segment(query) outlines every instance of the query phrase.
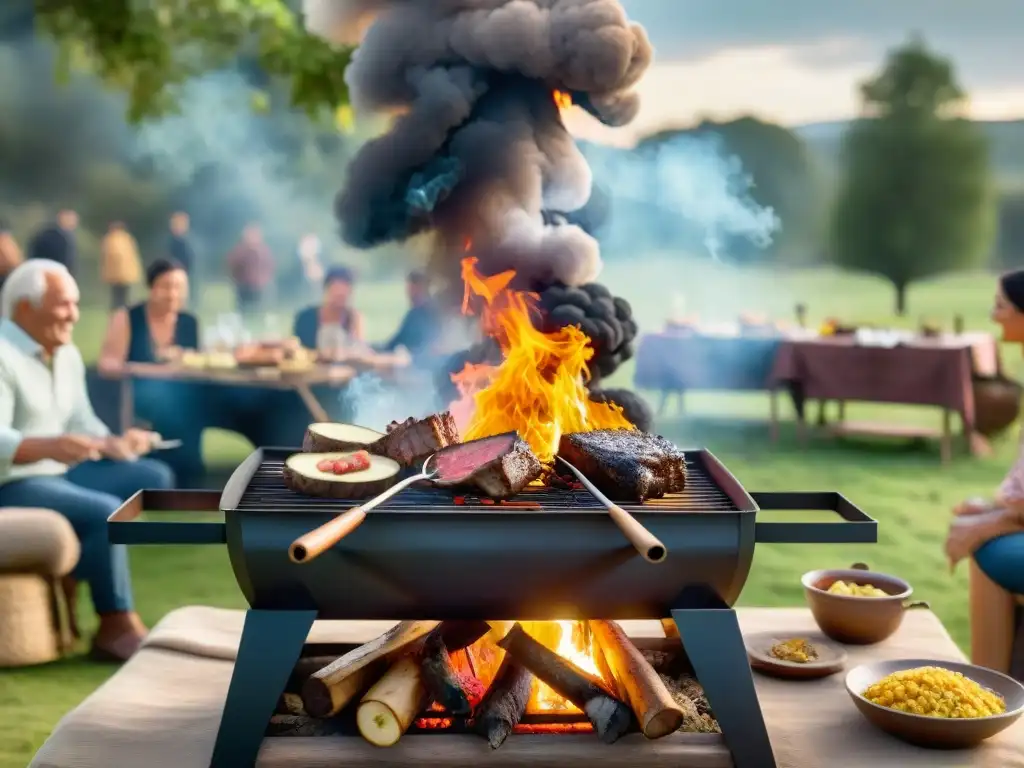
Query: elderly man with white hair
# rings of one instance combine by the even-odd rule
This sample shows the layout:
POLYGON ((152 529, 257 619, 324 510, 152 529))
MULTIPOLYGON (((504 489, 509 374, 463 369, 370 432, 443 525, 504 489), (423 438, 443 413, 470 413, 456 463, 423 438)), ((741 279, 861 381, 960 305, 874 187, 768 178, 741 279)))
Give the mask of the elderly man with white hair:
POLYGON ((110 545, 105 520, 128 496, 143 488, 173 488, 174 474, 161 462, 139 457, 151 449, 153 434, 133 429, 120 436, 112 435, 96 415, 87 395, 84 363, 72 340, 72 332, 79 318, 79 289, 67 268, 57 262, 41 259, 27 261, 11 272, 0 291, 0 516, 4 507, 42 507, 57 511, 68 519, 81 541, 81 559, 66 588, 74 590, 79 580, 87 582, 100 624, 91 649, 96 657, 113 661, 127 660, 138 647, 147 630, 133 607, 127 554, 123 545, 110 545))

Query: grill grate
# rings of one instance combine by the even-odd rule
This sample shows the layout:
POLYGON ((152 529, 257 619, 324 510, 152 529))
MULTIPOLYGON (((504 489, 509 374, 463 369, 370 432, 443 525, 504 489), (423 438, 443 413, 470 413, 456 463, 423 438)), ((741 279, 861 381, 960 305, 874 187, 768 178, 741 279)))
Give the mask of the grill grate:
MULTIPOLYGON (((586 489, 532 487, 510 500, 502 502, 438 487, 415 487, 407 489, 378 507, 376 511, 432 511, 447 512, 477 509, 603 511, 602 507, 586 489)), ((284 485, 282 478, 284 455, 272 455, 263 461, 250 480, 235 510, 239 511, 260 512, 341 512, 359 502, 309 497, 294 493, 284 485)), ((738 511, 735 505, 704 468, 700 452, 687 452, 687 486, 683 492, 643 503, 621 503, 623 507, 631 510, 677 512, 738 511)))

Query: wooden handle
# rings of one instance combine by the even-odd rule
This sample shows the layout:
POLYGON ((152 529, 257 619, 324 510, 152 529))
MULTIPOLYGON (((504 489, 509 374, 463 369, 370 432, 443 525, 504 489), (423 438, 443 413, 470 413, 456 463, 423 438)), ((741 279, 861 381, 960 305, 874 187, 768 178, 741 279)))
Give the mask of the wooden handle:
POLYGON ((630 543, 634 546, 644 559, 652 563, 659 563, 665 560, 667 551, 663 543, 626 511, 617 505, 611 504, 606 506, 610 516, 630 543))
POLYGON ((365 519, 368 513, 382 503, 416 482, 433 477, 433 473, 421 473, 407 478, 359 506, 351 508, 339 516, 295 540, 289 547, 289 559, 295 563, 305 563, 315 558, 339 542, 360 525, 365 519))
POLYGON ((289 559, 295 563, 305 563, 315 558, 338 543, 361 524, 367 516, 367 510, 362 505, 352 508, 335 518, 295 540, 289 547, 289 559))
POLYGON ((627 539, 644 559, 652 563, 661 563, 667 556, 667 550, 664 544, 625 510, 617 505, 609 499, 572 464, 558 457, 573 473, 584 486, 607 510, 610 516, 627 539))

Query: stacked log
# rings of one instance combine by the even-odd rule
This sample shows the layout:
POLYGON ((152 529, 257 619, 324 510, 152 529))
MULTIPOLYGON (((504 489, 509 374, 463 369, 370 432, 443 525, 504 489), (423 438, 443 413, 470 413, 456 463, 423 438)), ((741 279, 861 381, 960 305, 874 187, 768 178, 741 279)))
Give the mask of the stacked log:
POLYGON ((310 657, 299 659, 266 732, 274 736, 322 736, 342 733, 342 721, 334 717, 356 700, 355 721, 360 734, 370 743, 384 748, 395 744, 430 707, 442 720, 457 716, 496 750, 525 718, 536 680, 541 681, 582 711, 600 739, 609 744, 637 727, 648 739, 662 738, 678 730, 685 719, 682 708, 657 671, 614 621, 590 621, 584 629, 600 675, 592 675, 552 650, 542 624, 529 622, 530 631, 517 622, 402 622, 372 641, 339 657, 310 657), (466 671, 474 657, 487 657, 491 666, 484 682, 466 671), (467 655, 459 652, 476 642, 480 653, 467 655))

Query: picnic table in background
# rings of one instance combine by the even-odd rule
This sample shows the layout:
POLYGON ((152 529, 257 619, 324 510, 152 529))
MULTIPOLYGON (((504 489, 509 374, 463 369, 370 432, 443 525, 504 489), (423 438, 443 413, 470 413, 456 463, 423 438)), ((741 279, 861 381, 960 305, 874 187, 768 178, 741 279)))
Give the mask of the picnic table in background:
MULTIPOLYGON (((969 452, 983 451, 986 443, 976 432, 976 407, 973 388, 975 376, 994 377, 1001 373, 997 342, 990 334, 972 333, 929 338, 915 337, 890 346, 866 344, 854 336, 821 337, 787 342, 778 348, 771 374, 776 386, 788 388, 800 397, 839 402, 839 422, 829 427, 831 434, 844 435, 939 438, 944 463, 952 457, 952 415, 959 414, 969 452), (941 407, 943 415, 941 430, 891 423, 846 422, 844 405, 849 401, 941 407)), ((801 435, 805 434, 803 409, 798 407, 801 435)))
POLYGON ((679 411, 683 412, 685 392, 692 391, 764 391, 770 395, 770 417, 773 433, 778 429, 778 393, 772 373, 779 350, 788 337, 781 334, 710 333, 697 330, 671 330, 642 336, 637 349, 634 382, 636 388, 658 391, 661 395, 658 410, 659 415, 665 415, 672 395, 676 395, 679 411))
POLYGON ((129 363, 116 370, 105 370, 100 373, 103 378, 120 381, 120 422, 123 430, 134 424, 134 380, 186 381, 235 386, 247 386, 296 392, 308 410, 314 421, 330 421, 328 413, 311 388, 322 385, 339 388, 349 383, 359 373, 355 367, 348 365, 328 365, 316 364, 307 370, 291 372, 275 368, 231 367, 192 367, 174 363, 147 364, 129 363))

